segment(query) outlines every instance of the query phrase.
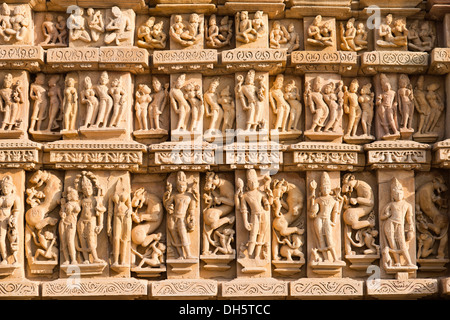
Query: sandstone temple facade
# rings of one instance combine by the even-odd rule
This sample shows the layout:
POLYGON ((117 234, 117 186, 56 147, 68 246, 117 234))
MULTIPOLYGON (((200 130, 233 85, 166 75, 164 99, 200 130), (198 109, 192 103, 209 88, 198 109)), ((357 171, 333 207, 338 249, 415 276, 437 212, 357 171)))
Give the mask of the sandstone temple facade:
POLYGON ((0 6, 0 299, 112 298, 139 299, 263 299, 361 299, 448 298, 450 294, 449 242, 450 124, 450 0, 317 0, 124 0, 6 0, 0 6))

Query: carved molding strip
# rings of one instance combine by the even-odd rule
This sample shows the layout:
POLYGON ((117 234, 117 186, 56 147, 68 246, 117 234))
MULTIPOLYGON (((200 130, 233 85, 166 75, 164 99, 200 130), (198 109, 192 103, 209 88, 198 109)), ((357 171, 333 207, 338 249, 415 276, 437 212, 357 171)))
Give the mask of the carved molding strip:
POLYGON ((8 298, 9 297, 19 297, 23 298, 28 297, 39 297, 39 283, 26 280, 7 280, 0 282, 0 297, 8 298))
POLYGON ((326 298, 335 297, 341 297, 345 298, 356 297, 363 297, 363 281, 358 281, 346 278, 348 279, 301 279, 290 283, 290 295, 296 297, 310 298, 315 297, 322 297, 326 298))
POLYGON ((229 282, 222 283, 221 288, 221 296, 226 297, 236 297, 263 296, 267 297, 284 296, 288 296, 288 283, 280 281, 265 279, 237 279, 229 282))
POLYGON ((392 280, 386 280, 380 279, 378 285, 366 283, 367 289, 367 294, 370 296, 382 297, 386 297, 405 296, 405 295, 414 296, 415 298, 438 293, 438 279, 426 279, 392 280))
POLYGON ((194 297, 217 296, 218 289, 217 282, 212 280, 194 279, 173 279, 169 280, 165 280, 151 283, 151 297, 168 297, 172 296, 183 297, 194 297))
POLYGON ((79 279, 75 281, 74 279, 61 279, 42 283, 42 297, 49 297, 74 296, 86 296, 84 297, 93 296, 146 296, 148 292, 148 288, 147 281, 130 278, 124 279, 115 278, 117 279, 110 278, 112 279, 79 279))
POLYGON ((366 52, 361 55, 361 69, 364 74, 371 75, 375 74, 378 72, 390 72, 413 73, 425 73, 428 68, 428 53, 422 52, 394 51, 373 51, 371 52, 366 52))

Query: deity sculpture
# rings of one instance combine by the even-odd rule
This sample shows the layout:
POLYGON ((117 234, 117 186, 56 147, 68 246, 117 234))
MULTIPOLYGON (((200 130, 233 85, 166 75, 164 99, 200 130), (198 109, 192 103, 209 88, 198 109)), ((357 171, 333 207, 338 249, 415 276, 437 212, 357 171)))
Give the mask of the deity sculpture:
POLYGON ((0 210, 1 214, 0 219, 0 255, 2 260, 0 265, 6 265, 10 264, 17 265, 19 262, 17 258, 17 252, 18 248, 16 248, 18 237, 17 230, 18 216, 23 210, 22 202, 19 195, 17 194, 16 187, 14 184, 13 179, 10 175, 5 175, 0 181, 0 200, 1 206, 0 210), (9 263, 8 258, 9 260, 10 252, 14 259, 14 263, 9 263), (9 245, 6 240, 8 238, 9 245))
POLYGON ((150 128, 152 130, 161 130, 160 125, 160 117, 162 113, 163 113, 167 103, 169 94, 169 82, 163 85, 157 77, 153 77, 152 82, 153 93, 151 97, 152 101, 150 102, 148 114, 149 114, 150 128))
POLYGON ((406 27, 405 21, 402 19, 396 19, 394 22, 392 15, 388 14, 385 19, 384 23, 381 24, 378 30, 379 40, 376 41, 377 45, 383 48, 395 48, 407 46, 408 29, 406 27))
POLYGON ((110 90, 107 85, 109 82, 109 74, 105 71, 101 74, 98 85, 94 87, 98 97, 99 103, 97 118, 95 123, 96 127, 108 127, 108 121, 114 104, 116 108, 120 108, 120 103, 121 99, 114 101, 110 94, 110 90))
POLYGON ((12 74, 8 73, 4 76, 3 87, 0 91, 0 112, 3 113, 3 118, 0 130, 12 130, 20 126, 22 120, 19 115, 21 106, 24 101, 22 91, 20 87, 20 80, 17 80, 16 83, 13 83, 13 78, 12 74))
POLYGON ((323 172, 321 176, 321 192, 320 196, 316 196, 317 183, 316 180, 312 180, 309 186, 310 190, 308 214, 309 218, 312 219, 314 235, 313 253, 315 252, 311 258, 311 263, 316 264, 320 262, 336 263, 338 264, 342 262, 337 253, 337 245, 333 230, 336 226, 337 220, 341 211, 343 203, 343 197, 340 195, 339 188, 333 191, 331 188, 331 182, 327 172, 323 172))
POLYGON ((152 99, 150 94, 152 90, 145 84, 139 84, 136 91, 135 96, 135 108, 137 123, 137 130, 148 130, 148 106, 152 99))
POLYGON ((206 205, 203 211, 203 230, 202 234, 203 244, 202 255, 215 255, 219 253, 226 254, 233 254, 234 251, 228 241, 232 242, 230 238, 234 233, 233 226, 235 219, 233 210, 235 205, 234 192, 234 185, 214 172, 206 172, 206 181, 204 189, 203 199, 206 205))
POLYGON ((115 6, 111 8, 112 18, 110 17, 110 21, 105 27, 106 34, 105 35, 104 40, 106 44, 110 44, 114 42, 118 46, 120 46, 122 42, 129 40, 130 36, 129 31, 133 30, 132 29, 132 25, 129 17, 124 14, 119 7, 115 6))
MULTIPOLYGON (((164 206, 167 212, 167 227, 170 238, 170 245, 175 255, 176 252, 178 259, 192 259, 196 258, 192 255, 191 242, 189 233, 193 232, 196 223, 195 218, 195 214, 198 207, 199 195, 195 188, 189 191, 186 175, 182 170, 177 173, 176 188, 176 193, 172 194, 172 185, 168 182, 163 202, 164 206)), ((198 182, 194 181, 194 185, 198 182)))
POLYGON ((443 178, 439 176, 434 178, 418 187, 416 191, 416 211, 415 209, 418 242, 417 259, 433 259, 442 260, 448 257, 447 247, 448 243, 448 232, 449 220, 447 214, 447 200, 444 194, 448 189, 443 178))
POLYGON ((345 223, 345 235, 344 242, 346 255, 356 255, 356 248, 366 248, 363 252, 365 255, 370 254, 375 254, 379 253, 379 246, 374 244, 370 236, 379 233, 374 228, 375 224, 374 205, 374 195, 371 186, 365 181, 357 179, 354 175, 349 173, 344 175, 342 182, 342 192, 344 196, 343 213, 343 220, 345 223), (352 238, 352 232, 356 232, 355 237, 356 241, 352 238), (360 220, 365 216, 366 220, 360 220))
POLYGON ((248 130, 254 131, 258 128, 263 129, 265 126, 262 112, 263 107, 262 103, 264 102, 265 98, 264 92, 265 88, 262 84, 262 79, 258 78, 258 82, 259 86, 255 83, 255 79, 256 73, 253 69, 248 71, 247 75, 244 83, 244 77, 240 75, 237 78, 237 84, 235 88, 236 97, 238 98, 241 103, 242 108, 246 113, 247 117, 246 122, 246 126, 245 130, 250 131, 248 130))
POLYGON ((111 268, 113 269, 120 266, 126 266, 129 264, 126 260, 128 256, 128 252, 130 249, 130 241, 132 220, 131 216, 132 212, 131 200, 130 195, 125 188, 123 184, 122 178, 119 178, 116 183, 114 194, 109 197, 107 223, 107 234, 112 245, 112 263, 111 268))
POLYGON ((169 34, 172 40, 184 47, 189 47, 195 45, 201 41, 203 34, 204 30, 203 23, 199 20, 201 20, 199 15, 195 13, 192 13, 189 18, 189 21, 186 26, 183 21, 183 17, 180 15, 176 15, 174 18, 174 23, 170 26, 169 34))
POLYGON ((334 42, 334 26, 331 25, 331 21, 322 22, 322 15, 317 15, 307 30, 307 43, 313 46, 318 47, 328 47, 333 46, 334 42))
POLYGON ((357 52, 364 49, 367 49, 367 33, 364 28, 364 24, 360 23, 356 29, 355 24, 355 20, 356 19, 352 18, 347 21, 347 23, 344 29, 344 24, 340 23, 341 49, 345 51, 352 51, 357 52))
POLYGON ((137 36, 138 40, 136 42, 137 45, 142 48, 153 49, 164 49, 166 46, 167 35, 163 30, 163 20, 155 24, 155 17, 150 17, 147 21, 140 26, 137 31, 137 36))
POLYGON ((63 107, 64 115, 64 130, 72 131, 76 129, 76 119, 78 111, 78 95, 77 90, 75 87, 75 82, 74 78, 68 77, 66 80, 66 87, 64 91, 63 107))
POLYGON ((233 33, 232 28, 233 21, 227 16, 223 17, 220 22, 220 25, 217 25, 217 20, 216 15, 212 14, 209 20, 209 26, 205 30, 205 37, 206 45, 211 48, 222 48, 230 44, 231 38, 233 33))
POLYGON ((378 126, 380 134, 381 139, 394 139, 399 138, 400 134, 398 126, 397 115, 397 108, 398 104, 397 99, 397 95, 395 91, 391 89, 391 85, 388 78, 385 74, 380 74, 380 80, 382 89, 382 93, 377 96, 376 104, 377 108, 378 126))
MULTIPOLYGON (((255 169, 250 169, 246 171, 247 185, 247 190, 243 191, 243 182, 241 186, 237 185, 238 189, 236 196, 238 200, 238 209, 242 216, 244 227, 249 233, 247 242, 244 248, 247 251, 248 259, 265 260, 269 255, 269 241, 270 236, 267 232, 267 227, 270 222, 270 189, 261 192, 257 174, 255 169)), ((241 250, 241 256, 243 253, 241 248, 241 250)))
POLYGON ((264 23, 262 18, 263 12, 258 10, 254 15, 254 19, 250 19, 249 16, 248 11, 242 11, 237 13, 236 12, 235 21, 237 27, 236 36, 236 41, 246 44, 254 42, 266 34, 264 23))
POLYGON ((391 180, 390 191, 391 200, 380 212, 380 218, 381 222, 380 229, 381 233, 385 240, 384 248, 382 250, 384 261, 384 265, 387 270, 391 268, 400 267, 404 267, 416 269, 417 268, 412 262, 408 248, 410 247, 409 242, 414 239, 414 214, 412 206, 404 198, 404 192, 402 184, 395 177, 391 180), (402 262, 401 257, 403 258, 404 262, 402 262))
POLYGON ((77 224, 77 232, 83 264, 103 264, 106 262, 99 258, 97 252, 97 238, 103 228, 104 214, 106 210, 103 202, 104 192, 96 176, 90 172, 83 171, 82 173, 77 175, 74 182, 75 187, 81 195, 80 203, 81 209, 80 215, 77 224))
POLYGON ((413 51, 417 51, 422 52, 431 51, 435 44, 436 36, 429 22, 420 21, 420 29, 419 26, 419 20, 414 20, 410 25, 408 35, 408 48, 413 51))
POLYGON ((311 83, 307 81, 304 94, 305 96, 305 104, 310 110, 313 115, 311 126, 308 131, 318 132, 324 129, 325 123, 329 115, 330 111, 328 106, 321 91, 322 87, 322 78, 318 76, 312 81, 312 89, 311 87, 311 83))

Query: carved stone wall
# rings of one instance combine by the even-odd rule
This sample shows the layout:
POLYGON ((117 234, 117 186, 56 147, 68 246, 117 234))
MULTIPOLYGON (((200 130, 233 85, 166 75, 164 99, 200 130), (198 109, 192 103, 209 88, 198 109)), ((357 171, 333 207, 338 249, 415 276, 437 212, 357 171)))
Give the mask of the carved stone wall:
POLYGON ((91 298, 160 299, 330 299, 391 299, 448 297, 450 278, 448 233, 449 229, 450 139, 450 1, 259 1, 85 1, 55 0, 40 1, 8 0, 0 5, 0 298, 44 299, 91 298))

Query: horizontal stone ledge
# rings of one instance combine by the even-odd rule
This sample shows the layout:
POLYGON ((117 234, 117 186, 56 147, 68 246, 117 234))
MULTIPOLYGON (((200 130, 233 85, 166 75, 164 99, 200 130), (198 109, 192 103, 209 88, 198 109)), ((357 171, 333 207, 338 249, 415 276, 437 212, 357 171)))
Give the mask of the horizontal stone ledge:
POLYGON ((372 51, 362 53, 360 71, 366 75, 373 75, 380 72, 401 73, 413 74, 424 73, 428 72, 429 62, 429 54, 425 52, 395 51, 372 51))
POLYGON ((302 74, 312 72, 336 72, 343 75, 356 75, 358 68, 358 57, 356 52, 338 51, 327 51, 323 52, 317 51, 295 51, 291 53, 291 61, 290 65, 294 67, 296 73, 302 74))
POLYGON ((34 72, 39 71, 44 63, 44 50, 41 46, 19 45, 0 45, 0 66, 2 69, 23 70, 34 72))
POLYGON ((430 52, 431 59, 429 71, 430 74, 441 75, 445 74, 450 73, 450 48, 435 48, 430 52))
POLYGON ((171 298, 175 299, 188 298, 204 299, 213 298, 218 295, 218 284, 216 280, 196 279, 168 279, 166 280, 149 282, 150 286, 150 292, 149 296, 153 298, 162 298, 167 299, 171 298))
POLYGON ((212 49, 191 50, 187 49, 185 50, 157 50, 153 51, 152 60, 152 66, 157 69, 156 71, 178 72, 187 71, 201 71, 207 69, 212 69, 218 61, 218 54, 216 49, 212 49))
POLYGON ((239 278, 226 282, 221 282, 220 297, 227 298, 240 298, 238 299, 248 298, 252 299, 257 298, 282 298, 289 295, 289 282, 277 280, 273 278, 239 278))
POLYGON ((20 299, 35 298, 40 296, 39 289, 39 282, 35 282, 25 279, 7 279, 0 281, 0 298, 11 299, 15 298, 20 299))
POLYGON ((55 298, 72 297, 81 297, 85 298, 92 297, 126 297, 130 298, 139 297, 144 297, 148 295, 148 284, 146 280, 141 280, 133 278, 103 278, 93 279, 67 278, 41 283, 42 291, 42 297, 51 297, 55 298))
POLYGON ((366 281, 367 293, 368 296, 380 299, 416 299, 432 295, 438 294, 438 279, 409 279, 405 280, 389 279, 377 279, 375 280, 370 280, 366 281))
POLYGON ((314 279, 305 278, 290 282, 290 296, 299 299, 353 299, 362 298, 364 295, 364 281, 360 281, 349 278, 335 279, 320 278, 314 279))

